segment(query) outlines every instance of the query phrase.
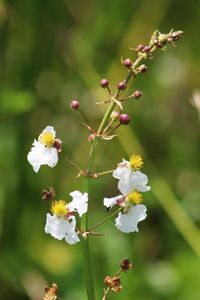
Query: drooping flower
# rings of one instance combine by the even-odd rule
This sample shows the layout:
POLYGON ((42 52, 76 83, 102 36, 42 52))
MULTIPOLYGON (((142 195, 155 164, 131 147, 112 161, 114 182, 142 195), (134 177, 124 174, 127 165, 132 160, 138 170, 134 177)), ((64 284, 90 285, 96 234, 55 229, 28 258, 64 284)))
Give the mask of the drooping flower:
POLYGON ((115 197, 109 198, 104 198, 103 202, 104 204, 107 208, 111 208, 116 205, 120 207, 121 207, 121 211, 119 212, 117 217, 115 220, 115 225, 120 231, 128 233, 131 232, 138 232, 138 223, 146 218, 147 215, 146 212, 147 209, 145 205, 139 203, 141 203, 143 199, 142 194, 136 190, 134 190, 129 194, 125 196, 126 195, 120 195, 115 197))
POLYGON ((148 177, 140 171, 139 170, 143 165, 143 161, 140 155, 133 155, 130 157, 130 161, 124 160, 120 163, 118 165, 116 169, 114 170, 113 175, 114 178, 119 179, 118 186, 118 188, 123 195, 127 195, 128 194, 133 190, 137 190, 141 192, 145 192, 150 190, 150 186, 147 185, 148 181, 148 177))
POLYGON ((86 193, 82 194, 82 193, 78 191, 73 191, 75 192, 69 193, 73 200, 69 203, 67 203, 63 200, 55 201, 52 204, 51 209, 52 215, 48 213, 47 216, 45 228, 45 232, 52 235, 55 238, 59 240, 65 239, 67 243, 71 244, 75 244, 80 241, 77 233, 76 226, 76 220, 75 213, 77 212, 80 217, 87 212, 88 202, 88 194, 86 193))
POLYGON ((43 165, 47 165, 51 167, 53 167, 57 164, 58 160, 58 152, 61 152, 61 144, 62 142, 58 139, 56 139, 56 133, 53 127, 51 126, 47 126, 38 137, 38 141, 34 139, 33 145, 32 143, 33 146, 28 154, 27 158, 29 163, 32 165, 35 172, 38 172, 42 164, 43 165))

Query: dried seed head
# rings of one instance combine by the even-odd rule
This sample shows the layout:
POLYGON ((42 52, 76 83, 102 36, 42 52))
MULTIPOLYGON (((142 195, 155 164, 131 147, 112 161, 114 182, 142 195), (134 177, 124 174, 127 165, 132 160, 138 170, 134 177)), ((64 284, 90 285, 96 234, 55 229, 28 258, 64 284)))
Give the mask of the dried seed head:
POLYGON ((120 265, 123 272, 127 272, 129 270, 133 268, 133 264, 129 262, 131 261, 130 260, 126 258, 121 262, 121 265, 120 265))
POLYGON ((70 108, 76 110, 78 110, 80 106, 80 104, 78 100, 72 100, 70 103, 70 108))
POLYGON ((52 200, 55 196, 55 189, 52 187, 50 187, 49 190, 43 190, 42 193, 42 200, 48 200, 46 201, 52 200))

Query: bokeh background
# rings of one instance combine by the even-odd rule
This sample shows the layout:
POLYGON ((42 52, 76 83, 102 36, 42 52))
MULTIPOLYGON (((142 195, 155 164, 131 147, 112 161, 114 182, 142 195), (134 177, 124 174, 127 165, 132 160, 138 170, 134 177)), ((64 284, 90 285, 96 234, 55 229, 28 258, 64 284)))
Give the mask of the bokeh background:
MULTIPOLYGON (((110 233, 108 237, 92 238, 92 258, 97 299, 101 299, 104 276, 115 274, 122 258, 129 257, 135 264, 134 270, 122 277, 123 290, 120 294, 112 295, 110 299, 169 300, 200 300, 199 282, 200 278, 200 176, 199 172, 200 160, 199 142, 200 86, 200 42, 199 35, 200 1, 144 0, 93 0, 67 0, 55 1, 25 0, 13 1, 0 1, 0 110, 1 114, 0 133, 0 223, 1 246, 0 251, 0 299, 42 300, 44 284, 58 283, 60 298, 68 300, 86 300, 85 295, 80 245, 70 246, 63 241, 58 241, 44 233, 45 216, 49 209, 50 204, 41 200, 41 190, 52 185, 56 190, 58 198, 68 198, 69 192, 82 188, 82 179, 75 179, 77 172, 64 159, 65 154, 83 168, 87 165, 87 157, 90 145, 87 141, 87 131, 81 124, 79 114, 67 108, 71 99, 79 99, 83 108, 96 128, 106 107, 96 105, 95 101, 106 99, 106 92, 100 88, 99 82, 102 77, 109 78, 112 90, 116 89, 116 83, 124 78, 126 71, 120 62, 120 56, 134 58, 134 53, 129 50, 127 46, 135 46, 139 43, 147 43, 153 31, 157 28, 166 33, 172 28, 184 30, 184 36, 177 44, 176 48, 169 46, 167 51, 158 51, 154 60, 147 62, 149 71, 130 84, 128 94, 136 89, 142 89, 143 95, 139 101, 127 103, 124 110, 132 116, 131 126, 120 128, 118 139, 102 143, 98 150, 95 165, 97 171, 112 169, 122 157, 127 158, 133 153, 143 153, 145 160, 144 172, 148 174, 152 189, 150 193, 145 194, 145 203, 148 208, 148 219, 140 224, 140 233, 126 235, 120 232, 114 227, 114 220, 102 226, 101 231, 110 233), (58 165, 54 168, 42 167, 38 174, 34 173, 26 158, 32 142, 48 124, 56 128, 57 136, 63 140, 63 148, 58 165)), ((92 215, 90 219, 90 225, 105 216, 105 209, 102 204, 102 197, 118 194, 116 181, 110 175, 93 182, 90 198, 92 215)))

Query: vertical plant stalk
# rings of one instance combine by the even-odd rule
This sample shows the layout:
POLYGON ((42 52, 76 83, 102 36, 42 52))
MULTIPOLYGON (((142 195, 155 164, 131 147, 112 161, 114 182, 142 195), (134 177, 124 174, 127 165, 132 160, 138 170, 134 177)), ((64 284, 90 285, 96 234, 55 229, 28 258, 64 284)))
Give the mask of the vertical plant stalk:
MULTIPOLYGON (((91 259, 90 255, 89 240, 89 235, 87 238, 82 240, 82 245, 83 261, 85 277, 86 287, 88 300, 95 300, 94 284, 93 280, 92 271, 91 259)), ((173 41, 178 39, 183 33, 182 31, 175 31, 171 30, 168 34, 161 34, 157 31, 153 33, 153 34, 148 47, 148 51, 150 54, 157 49, 156 43, 158 45, 164 46, 167 42, 171 42, 173 45, 173 41)), ((139 52, 138 56, 132 66, 129 70, 125 79, 124 78, 124 82, 127 86, 132 76, 133 78, 138 73, 137 66, 141 63, 143 59, 148 58, 148 54, 144 55, 145 54, 139 52)), ((97 131, 97 134, 100 135, 103 131, 107 123, 112 112, 116 105, 116 101, 112 101, 108 107, 102 120, 97 131)), ((89 173, 93 171, 93 164, 95 156, 96 149, 99 141, 99 137, 95 137, 90 149, 88 164, 87 171, 89 173)), ((84 214, 81 220, 81 228, 82 232, 87 232, 88 228, 88 213, 84 214)), ((84 192, 90 193, 90 182, 91 178, 88 176, 86 176, 84 184, 84 192)), ((114 97, 117 100, 122 92, 122 90, 118 89, 114 97)))

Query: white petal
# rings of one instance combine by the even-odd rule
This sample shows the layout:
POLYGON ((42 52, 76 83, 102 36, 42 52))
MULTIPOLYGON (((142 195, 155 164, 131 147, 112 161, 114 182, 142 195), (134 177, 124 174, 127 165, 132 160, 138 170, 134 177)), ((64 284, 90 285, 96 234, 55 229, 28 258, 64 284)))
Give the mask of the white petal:
POLYGON ((103 200, 104 206, 109 207, 107 208, 112 208, 113 206, 117 204, 117 200, 119 200, 124 196, 120 195, 115 197, 109 198, 104 198, 103 200))
POLYGON ((113 172, 113 177, 119 179, 118 186, 118 188, 123 195, 127 195, 135 189, 136 189, 141 192, 145 192, 150 190, 150 186, 147 186, 148 181, 148 177, 140 171, 134 171, 134 170, 130 168, 130 163, 127 161, 123 161, 122 163, 118 164, 118 165, 117 169, 113 172))
POLYGON ((138 226, 137 226, 139 222, 145 219, 147 215, 146 212, 147 209, 145 205, 137 204, 139 205, 132 206, 128 212, 129 213, 123 214, 120 212, 115 220, 115 226, 121 231, 127 233, 134 232, 138 232, 138 226))
POLYGON ((49 132, 52 133, 52 134, 55 139, 56 135, 56 131, 55 131, 53 126, 48 126, 42 131, 41 135, 42 135, 49 132))
POLYGON ((45 228, 45 232, 49 234, 55 238, 59 240, 63 240, 61 239, 65 238, 66 242, 70 244, 74 244, 80 241, 78 236, 75 230, 76 226, 76 221, 74 216, 70 217, 71 219, 71 221, 66 220, 62 218, 58 218, 57 216, 53 215, 47 214, 47 216, 45 228))
POLYGON ((75 192, 71 192, 70 195, 73 199, 68 205, 69 211, 77 211, 80 217, 85 213, 87 212, 88 206, 88 193, 86 193, 82 194, 82 193, 78 191, 73 191, 75 192))
POLYGON ((35 172, 39 172, 38 171, 41 165, 49 165, 47 166, 53 167, 57 164, 58 160, 58 154, 56 149, 52 147, 50 148, 46 147, 42 144, 35 140, 34 139, 33 146, 28 154, 27 158, 30 164, 32 165, 35 172))

